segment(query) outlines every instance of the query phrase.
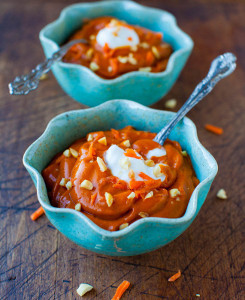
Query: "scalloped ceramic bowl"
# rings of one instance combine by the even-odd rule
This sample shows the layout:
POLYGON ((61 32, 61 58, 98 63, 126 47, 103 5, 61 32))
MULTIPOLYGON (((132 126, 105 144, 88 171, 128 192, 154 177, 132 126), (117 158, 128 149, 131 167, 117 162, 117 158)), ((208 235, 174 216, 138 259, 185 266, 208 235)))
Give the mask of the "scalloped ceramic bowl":
POLYGON ((88 109, 67 112, 57 116, 49 123, 44 133, 26 151, 23 158, 24 164, 31 176, 36 186, 38 199, 51 223, 63 234, 78 245, 95 252, 116 256, 130 256, 145 253, 159 248, 174 240, 190 225, 198 213, 206 197, 212 182, 217 172, 217 163, 210 153, 201 145, 198 139, 194 123, 187 118, 180 122, 171 133, 170 139, 177 140, 189 154, 195 171, 200 183, 193 192, 186 211, 183 217, 174 219, 150 217, 138 220, 122 231, 113 232, 107 231, 99 227, 84 215, 72 209, 64 208, 56 208, 50 205, 45 184, 41 172, 56 154, 64 150, 74 141, 84 136, 89 132, 114 128, 120 129, 130 124, 139 130, 157 132, 173 118, 174 113, 165 111, 158 111, 127 100, 113 100, 105 103, 97 107, 88 109))
POLYGON ((107 80, 98 76, 88 68, 83 66, 69 63, 57 62, 52 68, 53 73, 60 85, 67 94, 79 102, 89 106, 95 106, 112 99, 131 99, 145 105, 150 105, 161 99, 171 88, 175 82, 184 66, 193 48, 193 43, 190 37, 177 27, 175 16, 165 11, 143 6, 131 1, 103 1, 99 2, 77 4, 69 6, 62 11, 58 19, 41 30, 40 35, 40 40, 47 58, 59 49, 59 45, 63 44, 75 30, 82 26, 84 19, 108 15, 125 20, 131 24, 135 24, 163 33, 165 41, 173 46, 174 52, 171 56, 165 71, 159 73, 131 72, 123 75, 115 79, 107 80))

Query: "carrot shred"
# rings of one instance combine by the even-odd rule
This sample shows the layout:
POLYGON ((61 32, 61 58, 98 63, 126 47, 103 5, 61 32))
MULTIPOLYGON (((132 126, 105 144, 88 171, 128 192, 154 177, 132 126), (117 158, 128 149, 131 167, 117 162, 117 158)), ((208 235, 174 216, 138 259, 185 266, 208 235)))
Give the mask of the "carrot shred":
POLYGON ((179 271, 168 279, 169 282, 173 282, 179 278, 181 277, 181 272, 179 269, 179 271))
POLYGON ((127 188, 127 186, 126 182, 122 181, 124 180, 119 180, 117 183, 113 184, 113 188, 124 190, 128 189, 127 188))
POLYGON ((120 135, 119 131, 115 129, 112 128, 111 131, 114 136, 116 139, 120 139, 121 138, 120 135))
POLYGON ((148 180, 153 180, 151 177, 146 174, 142 172, 141 171, 138 175, 143 179, 148 180))
POLYGON ((137 189, 138 189, 145 185, 146 184, 142 181, 131 180, 129 183, 129 188, 134 190, 137 189))
POLYGON ((97 195, 97 193, 93 194, 91 196, 91 204, 93 205, 96 199, 97 195))
POLYGON ((30 215, 32 216, 30 216, 33 221, 37 220, 38 218, 42 216, 45 212, 43 208, 41 207, 39 207, 35 212, 30 215))
POLYGON ((118 286, 118 287, 115 294, 112 299, 113 300, 120 300, 122 296, 129 287, 130 286, 130 282, 125 280, 118 286))
POLYGON ((205 129, 215 134, 219 135, 223 134, 223 129, 220 127, 215 126, 210 124, 206 124, 205 127, 205 129))
POLYGON ((137 156, 136 152, 132 149, 126 149, 126 152, 124 154, 125 156, 134 158, 139 159, 141 159, 141 157, 137 156))
POLYGON ((110 50, 108 43, 105 43, 103 49, 104 53, 105 52, 111 51, 110 50))
POLYGON ((92 142, 89 147, 88 152, 88 156, 94 158, 92 157, 96 155, 96 152, 94 148, 93 147, 93 142, 92 142))

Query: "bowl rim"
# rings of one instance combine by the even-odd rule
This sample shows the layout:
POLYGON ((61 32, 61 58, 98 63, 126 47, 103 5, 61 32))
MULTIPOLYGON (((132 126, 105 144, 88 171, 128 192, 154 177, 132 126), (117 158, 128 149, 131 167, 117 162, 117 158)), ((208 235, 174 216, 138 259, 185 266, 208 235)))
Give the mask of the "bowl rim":
POLYGON ((75 113, 82 116, 85 112, 101 109, 108 109, 108 106, 114 105, 118 103, 129 107, 133 105, 137 109, 142 109, 154 112, 160 112, 166 115, 174 115, 175 113, 167 111, 154 109, 147 107, 133 101, 121 99, 116 99, 105 102, 100 105, 95 107, 77 110, 74 110, 62 113, 51 119, 47 125, 45 130, 38 139, 35 140, 26 150, 23 157, 23 163, 26 169, 35 176, 36 182, 36 187, 38 200, 44 209, 53 213, 61 214, 63 213, 72 215, 80 218, 82 222, 86 222, 91 229, 101 236, 108 238, 121 238, 144 224, 163 224, 175 227, 186 224, 192 220, 196 214, 197 208, 198 196, 201 189, 208 182, 213 180, 217 174, 218 168, 217 162, 205 147, 199 141, 195 124, 190 119, 185 116, 184 120, 190 127, 192 131, 192 137, 195 143, 205 154, 208 158, 207 159, 213 167, 213 171, 202 181, 198 185, 193 192, 189 201, 185 214, 179 218, 159 218, 157 217, 143 218, 136 221, 131 224, 126 228, 122 230, 112 232, 104 229, 98 226, 85 215, 82 213, 70 208, 58 208, 54 207, 50 204, 43 202, 42 198, 49 198, 46 196, 42 195, 42 186, 44 185, 46 190, 46 185, 40 172, 30 164, 28 157, 35 157, 34 153, 31 154, 32 148, 36 148, 36 146, 46 140, 52 131, 52 127, 55 127, 55 123, 67 118, 67 115, 71 115, 75 113), (190 205, 192 208, 190 212, 187 210, 190 205))
POLYGON ((182 36, 186 41, 188 45, 182 47, 171 54, 165 70, 161 72, 155 73, 139 71, 134 71, 123 74, 113 79, 105 79, 99 76, 87 67, 80 65, 71 63, 67 63, 60 61, 56 62, 57 65, 65 69, 69 69, 76 70, 80 72, 84 72, 93 79, 100 83, 108 85, 119 83, 128 79, 138 77, 163 78, 168 76, 173 70, 176 59, 185 53, 189 52, 193 49, 194 43, 190 36, 181 29, 177 24, 176 19, 174 15, 162 9, 145 6, 130 0, 118 1, 120 0, 108 0, 106 1, 102 1, 79 3, 70 5, 64 8, 61 12, 58 18, 52 22, 48 24, 40 31, 39 36, 40 41, 45 43, 49 43, 53 49, 53 53, 61 48, 59 46, 53 39, 46 37, 46 31, 60 25, 61 23, 66 21, 67 14, 71 11, 77 8, 91 6, 98 7, 110 4, 110 5, 114 5, 118 3, 121 5, 127 5, 129 4, 134 6, 134 9, 141 10, 146 10, 149 12, 155 12, 166 15, 169 19, 168 21, 172 28, 177 34, 182 36))

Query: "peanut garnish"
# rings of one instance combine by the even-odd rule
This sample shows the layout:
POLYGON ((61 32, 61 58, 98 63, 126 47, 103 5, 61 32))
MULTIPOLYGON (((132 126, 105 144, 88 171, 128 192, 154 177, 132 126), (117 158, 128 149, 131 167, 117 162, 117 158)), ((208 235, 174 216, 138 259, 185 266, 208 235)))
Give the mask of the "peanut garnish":
POLYGON ((90 68, 92 71, 96 71, 99 70, 99 67, 97 63, 93 62, 90 63, 90 68))
POLYGON ((138 215, 142 218, 150 217, 149 216, 149 214, 145 212, 140 212, 138 215))
POLYGON ((120 165, 123 169, 128 170, 131 165, 131 164, 128 158, 126 157, 124 158, 123 158, 119 161, 120 165))
POLYGON ((151 167, 155 166, 155 162, 154 161, 149 159, 149 160, 144 161, 145 165, 146 165, 150 167, 151 167))
POLYGON ((157 59, 161 58, 160 57, 160 54, 158 50, 154 45, 152 48, 152 52, 157 59))
POLYGON ((93 185, 91 181, 87 180, 84 180, 80 185, 81 188, 84 188, 88 190, 92 190, 93 189, 93 185))
POLYGON ((151 72, 152 68, 150 67, 143 67, 138 69, 140 70, 138 71, 145 72, 151 72))
POLYGON ((182 155, 185 157, 187 157, 187 153, 184 149, 184 151, 181 151, 182 155))
POLYGON ((75 210, 77 211, 81 211, 81 203, 77 203, 75 206, 75 210))
POLYGON ((106 137, 103 137, 99 139, 98 142, 98 143, 102 144, 106 146, 107 145, 107 141, 106 137))
POLYGON ((71 148, 69 149, 71 154, 74 158, 77 158, 78 157, 78 153, 75 149, 71 148))
POLYGON ((131 145, 129 140, 126 140, 121 143, 121 144, 126 147, 130 147, 131 145))
POLYGON ((125 224, 121 224, 119 227, 119 231, 120 230, 124 229, 129 226, 129 223, 123 223, 125 224))
POLYGON ((128 177, 132 179, 134 179, 135 178, 135 174, 133 170, 131 168, 128 174, 128 177))
POLYGON ((90 47, 86 53, 86 57, 87 59, 91 59, 93 55, 94 50, 91 48, 90 47))
POLYGON ((124 64, 128 62, 128 57, 126 57, 118 56, 117 58, 120 63, 124 64))
POLYGON ((106 192, 105 195, 106 202, 109 208, 110 207, 111 207, 112 204, 114 200, 112 195, 110 193, 106 192))
POLYGON ((69 149, 66 149, 63 153, 64 156, 66 157, 70 157, 71 154, 69 149))
POLYGON ((103 172, 107 170, 107 167, 104 161, 102 161, 104 160, 99 157, 97 157, 97 162, 102 173, 103 172))
POLYGON ((137 60, 134 58, 132 53, 130 53, 128 59, 129 63, 133 65, 136 65, 137 64, 137 60))
POLYGON ((165 102, 165 107, 169 109, 174 109, 175 108, 177 104, 177 100, 175 99, 170 99, 165 102))
POLYGON ((153 191, 150 191, 145 197, 144 199, 150 198, 153 197, 153 191))
POLYGON ((133 192, 131 192, 128 196, 127 198, 130 199, 134 199, 135 197, 135 193, 133 192))
POLYGON ((64 178, 62 178, 59 184, 61 186, 65 186, 68 181, 68 179, 64 178))
POLYGON ((140 42, 140 47, 145 48, 143 49, 148 49, 150 47, 148 43, 146 42, 142 42, 141 44, 140 42))
POLYGON ((72 182, 70 181, 68 181, 65 186, 66 186, 67 190, 70 190, 72 187, 72 182))
POLYGON ((81 283, 78 288, 77 291, 78 295, 81 296, 82 296, 88 292, 93 289, 93 286, 90 285, 85 283, 81 283))
POLYGON ((153 173, 155 177, 161 177, 163 175, 160 165, 156 165, 153 170, 153 173))
POLYGON ((216 195, 219 199, 223 199, 224 200, 228 198, 225 190, 224 189, 220 189, 217 193, 217 195, 216 195))
POLYGON ((87 141, 92 141, 93 139, 93 135, 90 133, 89 132, 87 139, 87 141))
POLYGON ((178 196, 179 194, 180 196, 180 191, 176 188, 174 188, 170 190, 169 193, 172 198, 174 198, 178 196))

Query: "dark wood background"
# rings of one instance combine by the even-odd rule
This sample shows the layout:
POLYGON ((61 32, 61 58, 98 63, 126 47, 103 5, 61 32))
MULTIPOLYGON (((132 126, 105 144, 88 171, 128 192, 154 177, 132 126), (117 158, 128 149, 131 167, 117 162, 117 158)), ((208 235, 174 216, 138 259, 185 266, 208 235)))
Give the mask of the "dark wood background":
POLYGON ((245 140, 244 135, 245 115, 245 56, 244 52, 245 16, 245 2, 229 0, 204 1, 170 1, 152 0, 138 1, 143 4, 166 9, 175 15, 181 28, 193 37, 195 44, 194 51, 180 77, 170 93, 153 107, 163 110, 165 100, 173 97, 178 99, 178 108, 182 105, 195 86, 206 73, 213 58, 226 51, 233 51, 238 57, 237 70, 228 78, 219 83, 213 92, 188 115, 196 123, 200 140, 218 161, 219 171, 204 205, 199 215, 189 229, 172 243, 157 251, 136 257, 114 258, 96 254, 78 247, 58 232, 44 216, 36 222, 30 221, 30 214, 39 207, 34 186, 22 163, 22 157, 25 150, 44 130, 49 120, 58 114, 68 110, 84 108, 83 106, 69 98, 61 89, 51 73, 47 80, 43 81, 38 89, 27 96, 12 96, 8 94, 7 84, 16 76, 28 71, 44 58, 37 34, 43 26, 58 17, 60 10, 73 1, 65 0, 7 0, 1 0, 0 5, 0 299, 79 299, 76 290, 80 282, 88 282, 94 286, 95 290, 86 295, 85 299, 111 299, 117 287, 124 278, 132 282, 132 288, 125 294, 123 299, 198 299, 196 294, 200 294, 202 299, 245 299, 245 287, 244 238, 245 234, 244 203, 245 198, 244 157, 245 140), (204 130, 204 123, 210 123, 224 128, 224 135, 216 136, 204 130), (169 283, 166 279, 179 269, 182 271, 182 277, 174 283, 169 283), (216 191, 224 187, 230 197, 226 200, 216 199, 216 191))

